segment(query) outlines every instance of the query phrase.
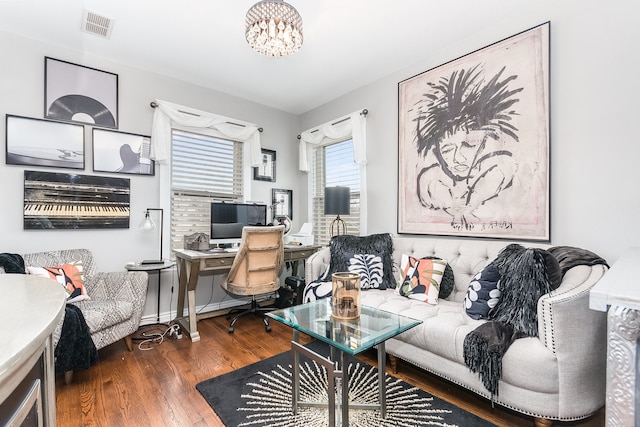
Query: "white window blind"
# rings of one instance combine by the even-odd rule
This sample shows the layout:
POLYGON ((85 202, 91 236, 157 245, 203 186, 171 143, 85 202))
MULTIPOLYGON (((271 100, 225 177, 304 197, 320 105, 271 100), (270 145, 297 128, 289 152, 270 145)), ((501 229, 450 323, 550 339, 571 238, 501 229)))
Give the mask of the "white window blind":
POLYGON ((354 235, 360 235, 360 166, 354 162, 353 143, 350 139, 345 141, 321 147, 314 150, 314 159, 313 212, 314 236, 316 244, 325 245, 330 241, 329 226, 336 216, 330 215, 324 215, 324 187, 345 186, 350 188, 350 215, 340 217, 347 223, 347 234, 354 235))
POLYGON ((172 129, 171 202, 171 248, 183 248, 183 236, 198 232, 210 234, 210 203, 215 200, 235 201, 243 199, 243 143, 202 134, 172 129))

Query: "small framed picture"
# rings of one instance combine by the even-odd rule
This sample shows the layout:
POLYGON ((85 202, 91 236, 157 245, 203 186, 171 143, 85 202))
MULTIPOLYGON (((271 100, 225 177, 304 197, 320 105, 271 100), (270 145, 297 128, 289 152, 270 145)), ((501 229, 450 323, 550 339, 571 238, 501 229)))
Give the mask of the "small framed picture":
POLYGON ((6 164, 19 165, 57 167, 84 170, 84 126, 80 125, 12 115, 6 115, 6 164))
POLYGON ((70 122, 83 123, 109 128, 118 129, 118 74, 103 71, 51 58, 45 56, 45 97, 44 116, 51 119, 70 122))
POLYGON ((261 154, 262 159, 261 161, 261 165, 253 168, 253 176, 254 180, 257 180, 275 182, 276 180, 276 152, 272 150, 262 149, 261 154))
POLYGON ((93 155, 93 170, 97 172, 108 172, 147 175, 154 175, 154 163, 150 157, 150 137, 141 135, 97 128, 92 128, 93 155))
POLYGON ((292 190, 281 189, 277 189, 273 188, 272 191, 272 198, 273 216, 274 218, 287 216, 289 219, 293 219, 292 216, 292 190))

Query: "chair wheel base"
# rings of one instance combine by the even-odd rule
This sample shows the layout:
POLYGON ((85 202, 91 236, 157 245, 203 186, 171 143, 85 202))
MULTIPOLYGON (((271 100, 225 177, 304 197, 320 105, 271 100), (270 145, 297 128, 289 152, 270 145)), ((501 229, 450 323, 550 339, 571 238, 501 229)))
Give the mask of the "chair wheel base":
POLYGON ((266 326, 265 328, 266 332, 269 332, 267 333, 271 332, 271 326, 266 326))
POLYGON ((230 334, 234 332, 234 327, 229 327, 228 329, 228 333, 230 333, 230 334))

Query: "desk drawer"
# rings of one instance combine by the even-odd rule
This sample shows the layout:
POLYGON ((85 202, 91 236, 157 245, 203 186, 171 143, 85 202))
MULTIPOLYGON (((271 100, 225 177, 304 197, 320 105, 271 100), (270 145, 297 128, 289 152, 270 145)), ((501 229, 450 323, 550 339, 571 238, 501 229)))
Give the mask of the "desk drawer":
POLYGON ((206 258, 201 260, 201 270, 229 269, 233 263, 233 257, 221 257, 219 258, 206 258))
POLYGON ((287 252, 285 251, 284 259, 287 261, 305 259, 312 255, 315 251, 316 250, 308 249, 310 250, 306 250, 287 252))

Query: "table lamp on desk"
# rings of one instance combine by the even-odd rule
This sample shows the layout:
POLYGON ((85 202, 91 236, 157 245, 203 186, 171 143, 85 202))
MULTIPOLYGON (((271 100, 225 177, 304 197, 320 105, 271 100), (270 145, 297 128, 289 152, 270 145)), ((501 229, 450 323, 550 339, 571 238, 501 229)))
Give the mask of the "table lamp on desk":
POLYGON ((159 243, 160 249, 160 259, 150 259, 141 261, 141 265, 160 264, 164 263, 162 250, 163 244, 163 209, 159 208, 147 208, 145 212, 145 216, 139 227, 141 232, 147 234, 152 233, 156 230, 156 225, 150 215, 150 211, 159 211, 160 223, 160 239, 159 243))

